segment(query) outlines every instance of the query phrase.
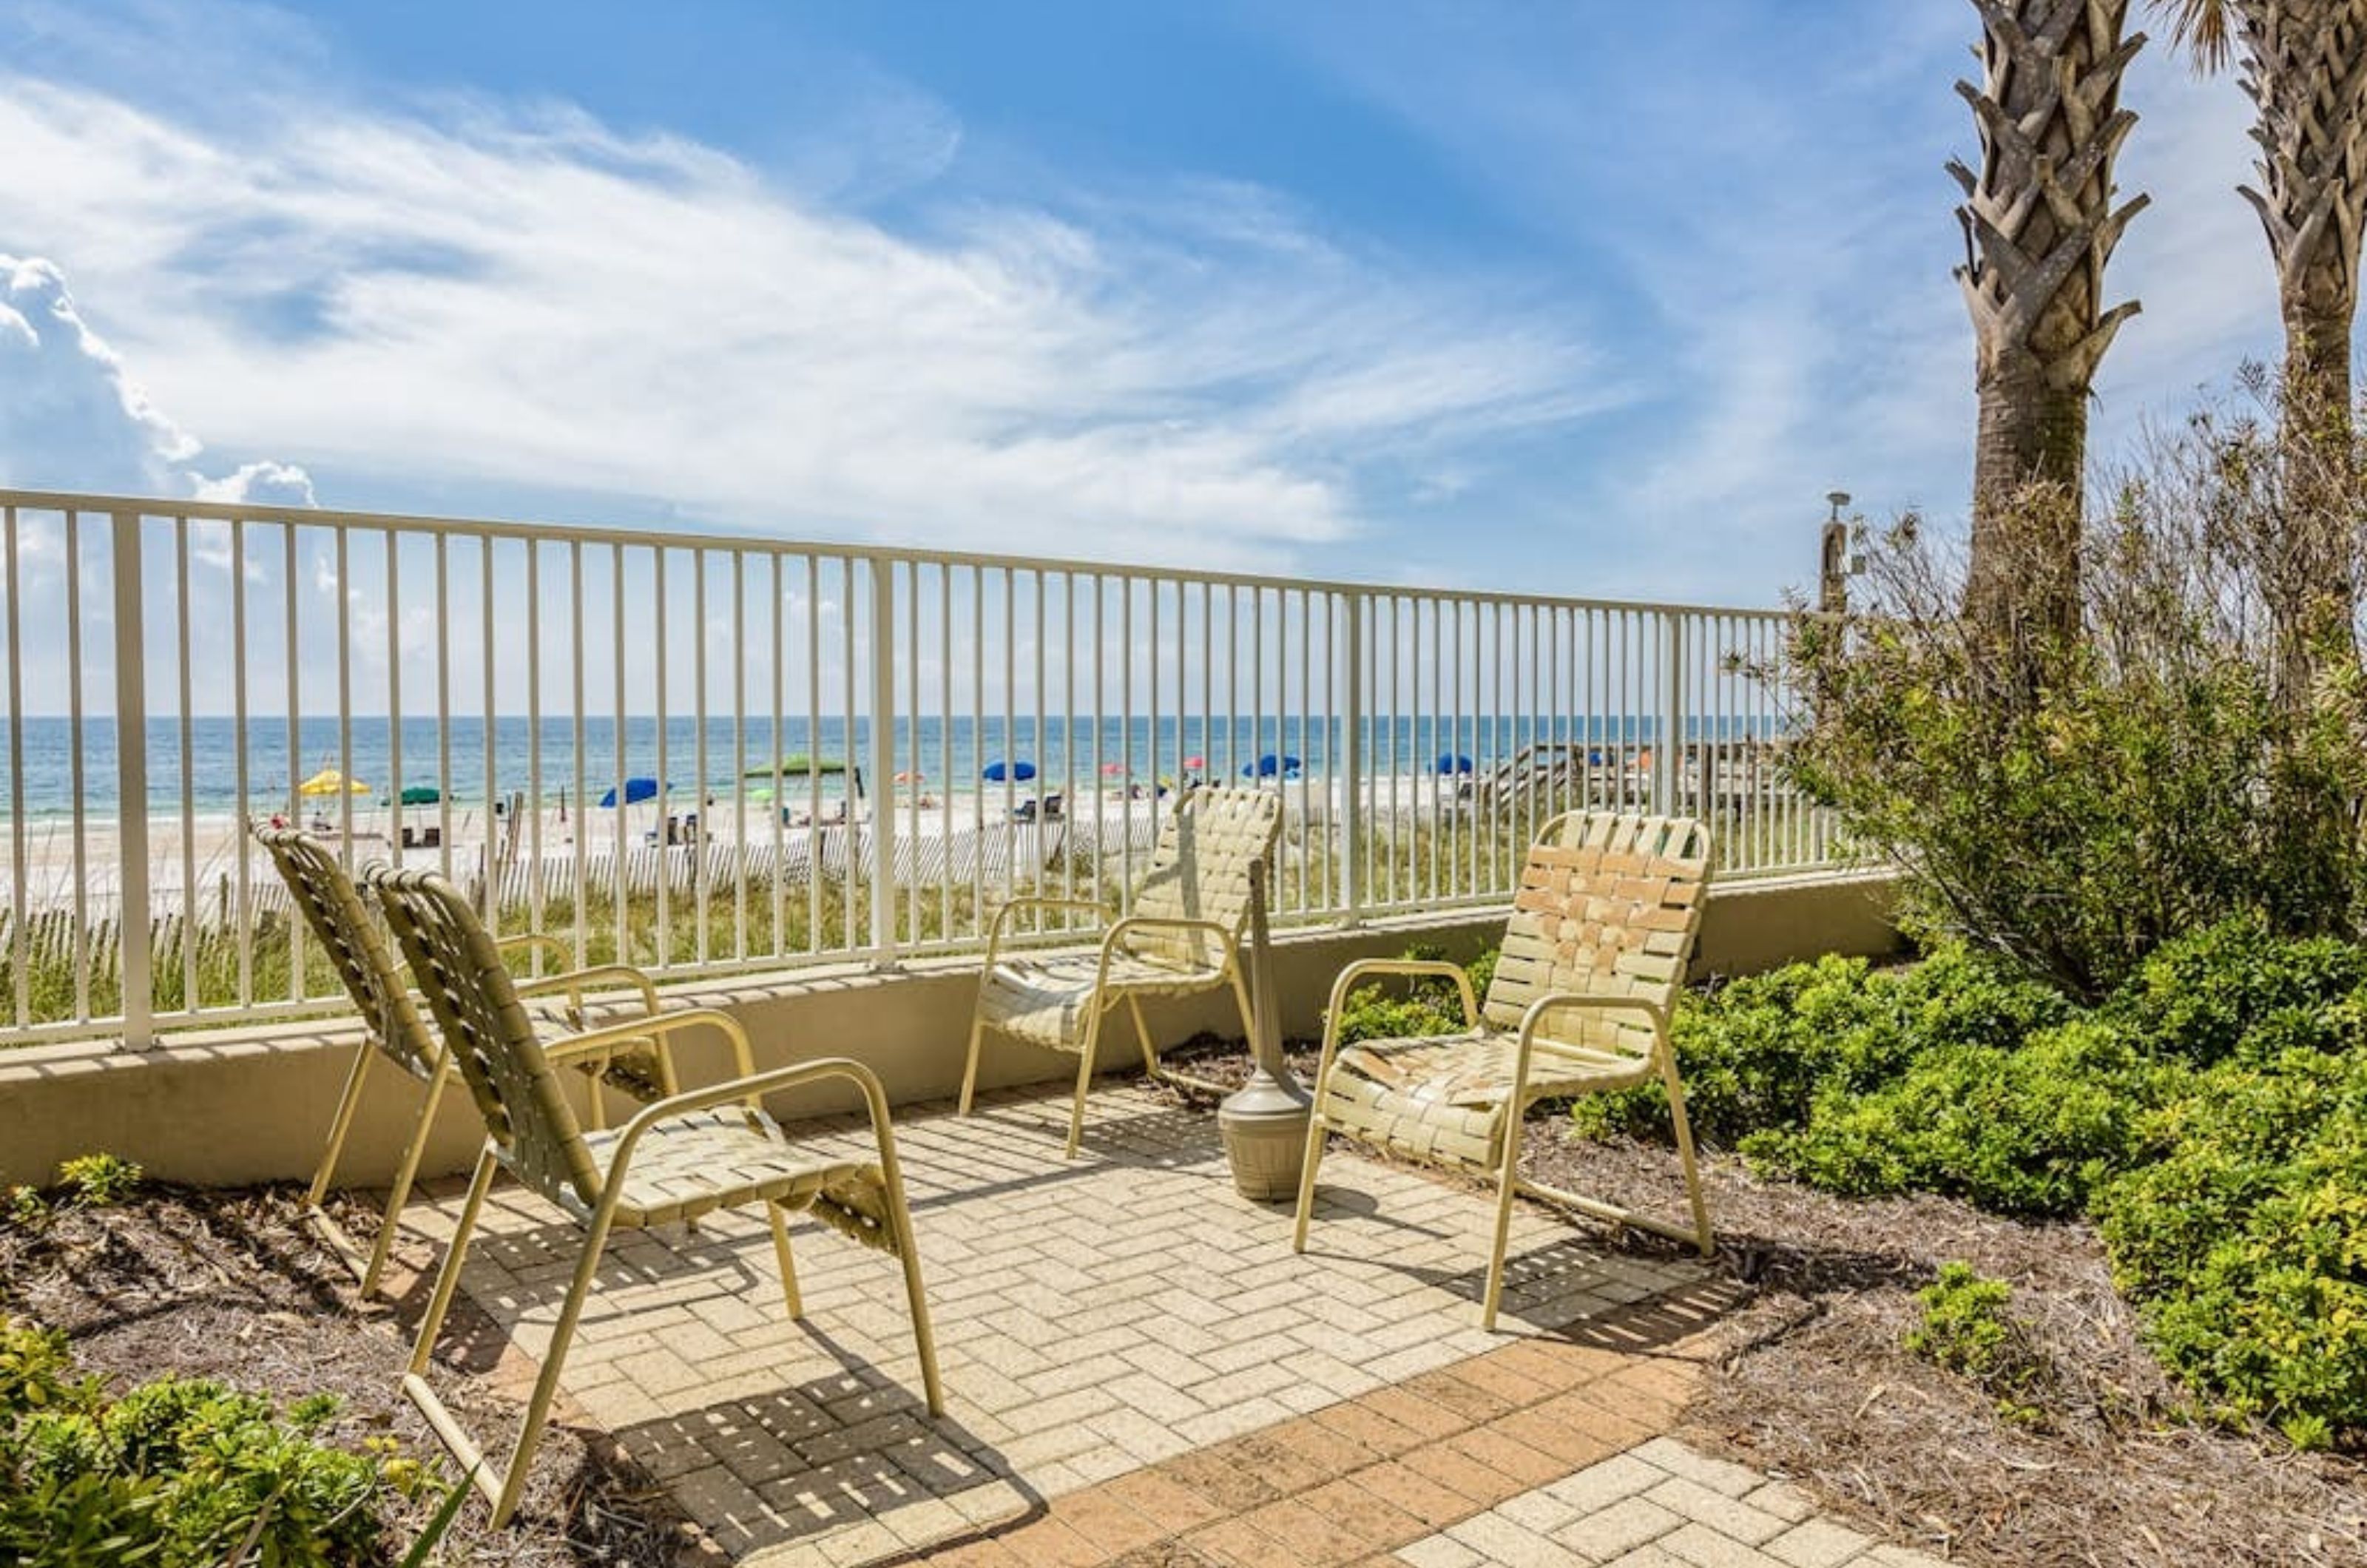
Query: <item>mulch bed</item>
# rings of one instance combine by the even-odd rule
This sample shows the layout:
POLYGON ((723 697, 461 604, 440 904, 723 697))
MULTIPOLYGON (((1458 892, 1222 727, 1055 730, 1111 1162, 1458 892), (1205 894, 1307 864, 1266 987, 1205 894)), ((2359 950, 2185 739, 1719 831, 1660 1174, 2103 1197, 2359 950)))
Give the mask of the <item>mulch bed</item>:
MULTIPOLYGON (((0 1310, 66 1330, 83 1369, 105 1374, 119 1388, 165 1373, 210 1377, 283 1401, 323 1391, 344 1401, 328 1438, 348 1448, 390 1432, 449 1481, 458 1470, 398 1387, 411 1341, 407 1325, 424 1303, 427 1281, 416 1280, 398 1305, 357 1304, 353 1277, 300 1218, 299 1192, 284 1188, 212 1191, 153 1186, 116 1207, 62 1207, 49 1224, 33 1229, 0 1219, 0 1310)), ((660 1568, 708 1560, 655 1485, 613 1450, 568 1427, 563 1406, 538 1451, 516 1522, 494 1532, 481 1501, 471 1501, 436 1551, 438 1562, 551 1568, 561 1564, 625 1564, 660 1568)), ((475 1378, 444 1373, 436 1378, 453 1411, 499 1455, 506 1456, 524 1406, 475 1378)), ((391 1517, 389 1562, 399 1562, 439 1499, 428 1497, 391 1517)), ((341 1224, 367 1244, 376 1215, 349 1204, 336 1210, 341 1224)), ((447 1343, 470 1337, 460 1297, 445 1331, 447 1343)))
MULTIPOLYGON (((1849 1201, 1784 1180, 1759 1180, 1735 1157, 1712 1152, 1704 1160, 1704 1190, 1720 1236, 1716 1267, 1751 1293, 1717 1328, 1717 1348, 1681 1434, 1699 1447, 1789 1480, 1859 1528, 1954 1561, 2016 1568, 2031 1564, 2367 1564, 2367 1468, 2355 1458, 2294 1453, 2271 1433, 2234 1431, 2187 1418, 2185 1397, 2140 1341, 2134 1313, 2113 1289, 2101 1241, 2088 1224, 2018 1224, 1942 1198, 1849 1201), (2013 1286, 2010 1306, 2045 1372, 2036 1424, 2010 1419, 1980 1388, 1906 1352, 1903 1339, 1921 1316, 1913 1294, 1954 1258, 2013 1286)), ((1525 1167, 1535 1179, 1682 1221, 1683 1187, 1673 1150, 1631 1141, 1580 1138, 1565 1119, 1542 1113, 1530 1123, 1525 1167)), ((1240 1048, 1205 1042, 1174 1055, 1177 1066, 1218 1081, 1241 1082, 1249 1066, 1240 1048)), ((1692 1250, 1631 1231, 1613 1244, 1670 1257, 1692 1250)), ((1293 1044, 1293 1066, 1311 1079, 1315 1049, 1293 1044)))

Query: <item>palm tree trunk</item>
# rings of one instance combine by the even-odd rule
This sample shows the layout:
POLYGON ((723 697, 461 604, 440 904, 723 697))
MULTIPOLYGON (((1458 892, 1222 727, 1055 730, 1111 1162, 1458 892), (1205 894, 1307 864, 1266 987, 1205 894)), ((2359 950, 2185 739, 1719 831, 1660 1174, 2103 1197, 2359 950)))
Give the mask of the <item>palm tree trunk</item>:
POLYGON ((2078 522, 2083 478, 2087 405, 2097 365, 2136 302, 2103 309, 2103 270, 2126 224, 2146 202, 2142 195, 2116 208, 2112 165, 2136 117, 2117 105, 2121 77, 2144 35, 2124 36, 2128 0, 1971 0, 1983 20, 1983 86, 1957 84, 1975 113, 1983 154, 1977 174, 1959 161, 1949 165, 1966 197, 1957 213, 1966 234, 1967 262, 1956 271, 1976 329, 1979 429, 1976 452, 1973 556, 1966 612, 2020 639, 2042 628, 2072 631, 2078 624, 2078 522))
POLYGON ((2367 0, 2236 0, 2233 8, 2246 92, 2257 104, 2260 186, 2240 190, 2259 216, 2277 271, 2286 344, 2282 416, 2287 446, 2288 525, 2264 566, 2264 586, 2275 628, 2277 687, 2290 702, 2303 702, 2326 660, 2355 658, 2356 542, 2350 514, 2354 495, 2351 351, 2358 293, 2362 214, 2367 212, 2367 0))

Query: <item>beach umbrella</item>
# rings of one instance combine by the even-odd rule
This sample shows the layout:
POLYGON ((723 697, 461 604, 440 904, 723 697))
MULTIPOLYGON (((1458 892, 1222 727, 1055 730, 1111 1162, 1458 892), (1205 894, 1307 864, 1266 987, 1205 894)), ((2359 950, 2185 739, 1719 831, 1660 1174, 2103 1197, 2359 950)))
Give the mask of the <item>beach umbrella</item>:
MULTIPOLYGON (((625 781, 622 789, 622 803, 628 806, 653 799, 661 793, 661 784, 652 777, 631 777, 625 781)), ((598 804, 603 807, 615 808, 619 805, 619 791, 612 786, 603 796, 598 804)))
POLYGON ((1104 776, 1116 777, 1123 774, 1127 770, 1123 762, 1108 761, 1102 764, 1100 771, 1104 776))
POLYGON ((1021 782, 1032 780, 1038 776, 1035 763, 1024 760, 1011 762, 997 760, 987 764, 980 774, 986 781, 1001 783, 1008 780, 1021 782))
MULTIPOLYGON (((776 771, 784 775, 815 773, 833 775, 844 773, 847 765, 843 761, 832 759, 816 759, 804 754, 794 754, 781 758, 776 771)), ((741 776, 750 779, 771 778, 776 770, 774 765, 766 764, 749 769, 741 776)))
POLYGON ((1183 760, 1183 766, 1187 769, 1194 770, 1201 770, 1206 767, 1206 759, 1201 755, 1195 755, 1183 760))
POLYGON ((299 787, 300 794, 307 796, 327 796, 344 794, 369 795, 372 787, 359 780, 347 780, 335 768, 325 768, 301 783, 299 787))
POLYGON ((1297 776, 1304 766, 1300 759, 1295 755, 1265 753, 1253 762, 1243 764, 1241 770, 1243 776, 1255 777, 1273 777, 1279 773, 1286 777, 1297 776))
POLYGON ((1441 775, 1458 774, 1467 774, 1474 772, 1474 763, 1469 756, 1458 753, 1447 753, 1439 755, 1434 765, 1436 773, 1441 775))
POLYGON ((396 805, 406 807, 439 804, 442 798, 440 788, 430 785, 413 785, 402 788, 396 805))

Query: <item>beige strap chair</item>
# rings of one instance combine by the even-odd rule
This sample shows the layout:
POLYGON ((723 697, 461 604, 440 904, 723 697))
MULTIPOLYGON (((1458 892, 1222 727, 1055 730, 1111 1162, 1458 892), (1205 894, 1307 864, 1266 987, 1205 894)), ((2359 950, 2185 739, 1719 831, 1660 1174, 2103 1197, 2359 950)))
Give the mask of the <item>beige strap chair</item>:
POLYGON ((1304 1251, 1326 1132, 1340 1134, 1410 1159, 1454 1168, 1497 1184, 1498 1201, 1480 1324, 1492 1330, 1500 1306, 1513 1195, 1523 1191, 1581 1213, 1695 1243, 1706 1257, 1714 1245, 1669 1031, 1697 930, 1709 877, 1709 833, 1698 821, 1580 812, 1553 819, 1527 855, 1493 981, 1482 1005, 1459 966, 1425 961, 1361 960, 1342 972, 1332 991, 1297 1209, 1293 1249, 1304 1251), (1535 1102, 1625 1089, 1658 1077, 1667 1091, 1694 1224, 1689 1230, 1558 1189, 1522 1180, 1517 1174, 1524 1114, 1535 1102), (1441 975, 1457 982, 1467 1029, 1451 1036, 1370 1041, 1342 1048, 1337 1036, 1344 1003, 1355 984, 1382 975, 1441 975))
POLYGON ((971 1109, 984 1032, 991 1028, 1030 1043, 1080 1057, 1066 1155, 1075 1157, 1104 1017, 1122 1003, 1129 1009, 1148 1072, 1193 1083, 1185 1076, 1163 1071, 1140 1007, 1143 997, 1189 995, 1230 984, 1247 1032, 1254 1028, 1239 946, 1251 903, 1250 865, 1271 857, 1281 828, 1282 800, 1277 791, 1206 786, 1186 793, 1162 825, 1150 867, 1136 892, 1129 913, 1109 925, 1093 953, 1004 953, 1010 924, 1020 913, 1078 912, 1105 919, 1107 912, 1098 902, 1043 897, 1017 897, 999 909, 991 926, 958 1109, 966 1116, 971 1109))
MULTIPOLYGON (((306 1213, 317 1231, 358 1275, 362 1294, 372 1292, 382 1271, 449 1076, 449 1064, 427 1030, 379 931, 379 922, 338 860, 317 838, 290 829, 255 828, 253 834, 269 853, 296 906, 326 951, 370 1034, 356 1055, 332 1119, 328 1140, 306 1198, 306 1213), (424 1097, 390 1191, 379 1233, 367 1258, 322 1207, 374 1061, 379 1056, 425 1088, 424 1097)), ((521 998, 562 1000, 563 1011, 547 1025, 580 1029, 589 995, 630 990, 643 1014, 656 1014, 660 1004, 654 987, 641 972, 618 964, 558 974, 518 986, 521 998)), ((581 1066, 640 1100, 662 1098, 677 1089, 669 1053, 645 1034, 581 1066)), ((547 935, 525 935, 504 940, 498 949, 505 954, 539 950, 563 966, 571 955, 563 943, 547 935)), ((595 1121, 605 1113, 596 1091, 591 1096, 595 1121)))
POLYGON ((378 871, 368 877, 458 1066, 484 1115, 488 1136, 415 1342, 402 1387, 491 1501, 497 1528, 513 1514, 548 1418, 567 1354, 612 1227, 645 1227, 761 1202, 766 1207, 788 1315, 804 1315, 785 1219, 797 1210, 900 1260, 929 1413, 942 1414, 943 1400, 921 1272, 881 1084, 869 1069, 849 1059, 816 1059, 757 1074, 746 1032, 731 1015, 708 1008, 674 1010, 544 1043, 532 1027, 497 949, 458 889, 428 871, 378 871), (494 1171, 504 1168, 585 1228, 585 1239, 510 1462, 498 1478, 424 1377, 494 1171), (645 1034, 668 1035, 694 1027, 720 1030, 736 1054, 737 1077, 648 1104, 619 1130, 585 1132, 579 1127, 553 1070, 645 1034), (763 1095, 831 1078, 853 1081, 867 1107, 877 1162, 828 1157, 800 1149, 762 1109, 763 1095))

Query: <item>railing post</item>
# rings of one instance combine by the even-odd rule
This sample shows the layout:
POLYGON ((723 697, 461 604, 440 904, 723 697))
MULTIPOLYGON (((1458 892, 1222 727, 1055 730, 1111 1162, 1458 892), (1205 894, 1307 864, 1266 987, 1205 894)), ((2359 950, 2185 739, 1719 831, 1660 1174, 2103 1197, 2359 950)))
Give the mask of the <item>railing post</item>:
POLYGON ((1682 612, 1666 610, 1660 612, 1663 625, 1662 695, 1653 751, 1652 796, 1654 812, 1663 817, 1676 814, 1684 746, 1683 662, 1683 619, 1682 612))
POLYGON ((143 1050, 154 1044, 151 920, 149 889, 147 746, 145 730, 143 568, 141 520, 137 513, 119 512, 112 515, 114 621, 115 721, 118 759, 118 831, 121 1007, 125 1045, 143 1050))
POLYGON ((1352 592, 1342 595, 1346 612, 1344 706, 1345 722, 1344 793, 1342 829, 1342 873, 1341 894, 1344 925, 1360 924, 1363 896, 1362 859, 1365 825, 1364 688, 1363 595, 1352 592))
POLYGON ((896 964, 898 896, 895 853, 893 797, 895 705, 894 626, 894 591, 891 560, 876 555, 869 558, 871 580, 871 669, 869 765, 872 771, 870 816, 872 897, 870 942, 874 967, 891 968, 896 964))

